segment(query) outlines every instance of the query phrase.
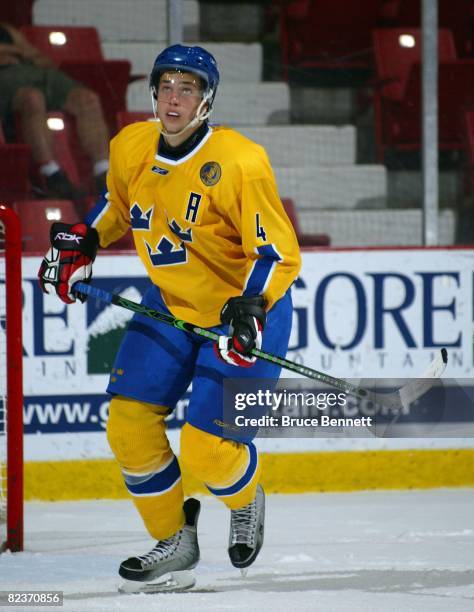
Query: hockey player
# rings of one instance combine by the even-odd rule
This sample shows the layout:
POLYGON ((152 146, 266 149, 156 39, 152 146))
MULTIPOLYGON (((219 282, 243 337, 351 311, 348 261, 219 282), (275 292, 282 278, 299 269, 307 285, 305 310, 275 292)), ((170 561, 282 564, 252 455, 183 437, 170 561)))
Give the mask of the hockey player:
POLYGON ((208 124, 220 76, 214 57, 203 48, 175 45, 158 54, 149 79, 156 121, 131 124, 111 141, 108 192, 82 225, 53 224, 51 234, 52 247, 45 257, 38 276, 44 292, 55 293, 66 303, 75 302, 74 283, 80 280, 90 281, 97 246, 106 247, 121 237, 131 226, 137 251, 152 282, 141 303, 223 334, 218 346, 135 313, 115 361, 107 391, 112 395, 107 431, 109 444, 122 470, 125 483, 150 535, 158 542, 149 553, 127 559, 120 565, 119 574, 127 580, 126 590, 153 590, 153 584, 165 574, 193 568, 199 560, 196 525, 200 502, 190 499, 184 502, 179 465, 166 436, 165 419, 192 382, 192 392, 180 443, 180 463, 232 511, 228 552, 233 566, 246 569, 255 559, 263 542, 264 502, 257 451, 251 439, 235 440, 223 414, 223 381, 227 378, 279 378, 280 366, 257 360, 249 352, 255 347, 284 356, 287 350, 292 316, 290 288, 300 269, 300 255, 295 233, 281 203, 270 164, 264 149, 230 128, 208 124))

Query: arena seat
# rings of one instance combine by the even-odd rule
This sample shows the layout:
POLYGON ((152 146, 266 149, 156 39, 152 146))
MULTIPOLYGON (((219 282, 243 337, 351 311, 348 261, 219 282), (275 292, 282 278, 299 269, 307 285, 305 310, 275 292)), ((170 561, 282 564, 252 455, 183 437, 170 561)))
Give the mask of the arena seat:
MULTIPOLYGON (((474 60, 458 60, 439 64, 438 71, 438 112, 439 118, 438 125, 439 133, 438 138, 440 150, 462 150, 464 146, 464 114, 467 109, 474 108, 474 60)), ((382 154, 388 148, 403 150, 416 150, 420 148, 422 136, 420 116, 421 116, 421 99, 422 67, 419 62, 412 66, 403 97, 398 104, 385 107, 382 101, 382 108, 384 125, 383 138, 377 145, 382 154)))
POLYGON ((25 144, 10 144, 6 143, 2 127, 0 122, 0 166, 1 170, 0 191, 0 201, 9 202, 18 199, 29 197, 30 193, 30 183, 29 176, 31 148, 25 144))
POLYGON ((34 0, 15 0, 15 2, 2 2, 0 5, 0 22, 8 23, 18 28, 24 25, 31 24, 32 22, 32 8, 34 0))
POLYGON ((293 200, 290 198, 283 198, 282 202, 286 212, 294 228, 300 247, 313 247, 330 246, 330 237, 326 234, 308 234, 302 233, 299 224, 297 213, 293 200))
MULTIPOLYGON (((460 151, 464 146, 464 115, 466 110, 474 109, 474 59, 459 59, 455 61, 439 63, 438 73, 439 148, 443 150, 455 149, 460 151)), ((422 69, 421 64, 414 64, 407 83, 400 118, 400 124, 402 129, 405 122, 413 124, 415 117, 420 116, 421 110, 421 91, 422 69)), ((421 140, 421 132, 418 135, 421 140)))
MULTIPOLYGON (((79 187, 87 193, 93 193, 95 187, 92 174, 92 163, 83 150, 81 146, 76 132, 75 121, 73 117, 67 113, 57 112, 49 112, 47 115, 48 126, 51 132, 54 157, 66 172, 71 182, 77 187, 79 187)), ((18 140, 22 142, 22 132, 21 119, 17 113, 16 120, 16 132, 18 140)), ((37 167, 32 164, 33 180, 42 188, 43 179, 37 173, 37 167)), ((24 199, 25 195, 21 194, 14 199, 24 199)))
POLYGON ((25 200, 14 202, 13 207, 21 219, 23 252, 36 252, 43 255, 47 251, 50 246, 50 227, 53 222, 60 221, 67 223, 74 223, 81 220, 81 216, 73 202, 66 200, 25 200))
POLYGON ((474 107, 473 110, 466 112, 464 118, 464 126, 466 162, 466 192, 474 203, 474 107))
POLYGON ((466 148, 467 158, 468 165, 474 169, 474 108, 471 110, 466 112, 464 117, 465 121, 466 148))
POLYGON ((95 27, 52 25, 48 26, 31 25, 22 27, 21 31, 31 43, 54 61, 58 65, 62 65, 64 62, 82 60, 83 61, 103 61, 100 39, 97 31, 95 27))
POLYGON ((31 159, 31 147, 25 144, 12 144, 0 143, 0 166, 1 170, 0 191, 0 200, 6 202, 10 202, 16 199, 30 197, 31 189, 29 175, 31 159))
MULTIPOLYGON (((474 5, 472 0, 457 0, 454 4, 452 0, 437 0, 438 6, 438 27, 448 29, 452 32, 456 47, 459 57, 472 57, 474 52, 474 5)), ((421 28, 421 2, 410 0, 392 0, 393 7, 392 10, 393 16, 391 20, 393 27, 404 27, 421 28)))
MULTIPOLYGON (((375 29, 373 33, 376 74, 374 97, 374 106, 377 158, 382 163, 387 148, 402 149, 417 149, 420 145, 420 89, 421 33, 419 29, 402 28, 398 29, 375 29)), ((440 78, 448 78, 447 71, 441 67, 444 64, 452 66, 457 63, 457 54, 450 30, 440 29, 439 34, 439 46, 440 78)), ((444 133, 450 117, 446 116, 446 121, 440 127, 440 133, 444 133)), ((447 83, 440 81, 440 95, 447 83)), ((444 141, 449 140, 446 133, 440 140, 444 141)), ((466 67, 458 69, 465 72, 470 70, 466 67)), ((453 76, 453 85, 457 78, 453 76)), ((442 146, 450 148, 451 144, 442 146)))
POLYGON ((95 91, 100 96, 103 109, 108 123, 113 133, 116 131, 115 118, 117 111, 126 108, 126 95, 128 84, 135 79, 130 75, 131 65, 129 61, 124 59, 104 60, 98 33, 95 27, 50 25, 51 26, 25 26, 21 28, 22 32, 32 44, 53 60, 58 67, 70 76, 95 91))
MULTIPOLYGON (((308 70, 318 70, 318 80, 324 79, 323 71, 339 72, 348 71, 347 84, 353 84, 356 71, 362 71, 364 80, 367 76, 371 62, 371 31, 376 25, 379 8, 379 0, 366 0, 362 2, 347 2, 343 0, 320 0, 313 2, 306 0, 294 0, 280 4, 280 45, 282 53, 283 78, 308 84, 308 70)), ((339 80, 338 85, 344 84, 339 80)))
MULTIPOLYGON (((416 28, 388 28, 384 29, 373 29, 373 44, 377 84, 385 97, 392 99, 402 99, 403 91, 411 68, 414 63, 421 61, 421 30, 416 28)), ((440 62, 456 60, 457 55, 452 34, 448 29, 439 29, 438 34, 438 53, 440 62)))
POLYGON ((116 116, 117 126, 119 130, 128 125, 137 122, 152 120, 153 122, 154 118, 151 112, 145 111, 119 111, 116 116))

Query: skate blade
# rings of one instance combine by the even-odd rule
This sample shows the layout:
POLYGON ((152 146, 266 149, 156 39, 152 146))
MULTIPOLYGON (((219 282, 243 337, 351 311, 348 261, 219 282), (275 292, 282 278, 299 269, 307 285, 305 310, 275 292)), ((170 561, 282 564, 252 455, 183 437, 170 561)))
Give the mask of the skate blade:
POLYGON ((246 578, 248 572, 248 568, 242 568, 240 569, 241 577, 242 579, 246 578))
POLYGON ((121 593, 146 593, 150 594, 168 592, 180 592, 192 588, 196 583, 193 573, 184 569, 183 571, 178 571, 166 573, 152 581, 144 582, 127 580, 117 589, 121 593))

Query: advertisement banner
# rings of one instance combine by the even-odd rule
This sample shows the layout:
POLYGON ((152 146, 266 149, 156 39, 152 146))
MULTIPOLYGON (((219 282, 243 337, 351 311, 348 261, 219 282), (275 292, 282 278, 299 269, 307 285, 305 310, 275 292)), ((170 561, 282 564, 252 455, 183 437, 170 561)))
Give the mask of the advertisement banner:
MULTIPOLYGON (((441 347, 446 347, 449 355, 447 378, 474 379, 473 352, 473 273, 474 249, 391 249, 386 250, 309 252, 303 254, 303 269, 293 288, 294 317, 288 359, 344 379, 393 378, 409 379, 420 375, 441 347)), ((23 282, 25 433, 30 434, 89 434, 104 431, 109 399, 105 391, 115 355, 127 325, 134 313, 93 299, 67 306, 54 296, 43 295, 38 286, 36 278, 41 258, 26 256, 23 260, 23 282)), ((150 283, 137 256, 121 255, 99 255, 94 265, 94 285, 118 294, 137 302, 150 283)), ((187 401, 185 396, 170 419, 169 428, 179 428, 183 422, 187 401)), ((285 372, 284 376, 291 379, 292 373, 285 372)), ((34 444, 42 444, 36 435, 34 444)))

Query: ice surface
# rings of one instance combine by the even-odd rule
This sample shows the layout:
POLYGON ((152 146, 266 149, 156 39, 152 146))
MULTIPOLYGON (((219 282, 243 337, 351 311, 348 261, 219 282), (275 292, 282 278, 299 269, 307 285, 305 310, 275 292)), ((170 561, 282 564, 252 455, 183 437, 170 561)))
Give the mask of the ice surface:
POLYGON ((116 590, 121 581, 116 572, 120 561, 130 555, 145 553, 153 544, 146 535, 130 501, 110 501, 50 503, 27 503, 25 527, 26 534, 25 553, 0 555, 0 590, 63 590, 65 598, 64 608, 41 607, 40 610, 107 611, 240 611, 268 610, 272 612, 317 611, 341 612, 374 611, 474 611, 474 489, 439 489, 422 491, 396 491, 268 496, 265 543, 261 553, 244 580, 227 558, 228 510, 217 501, 205 496, 199 526, 201 561, 196 571, 197 585, 192 591, 183 594, 119 595, 116 590))

